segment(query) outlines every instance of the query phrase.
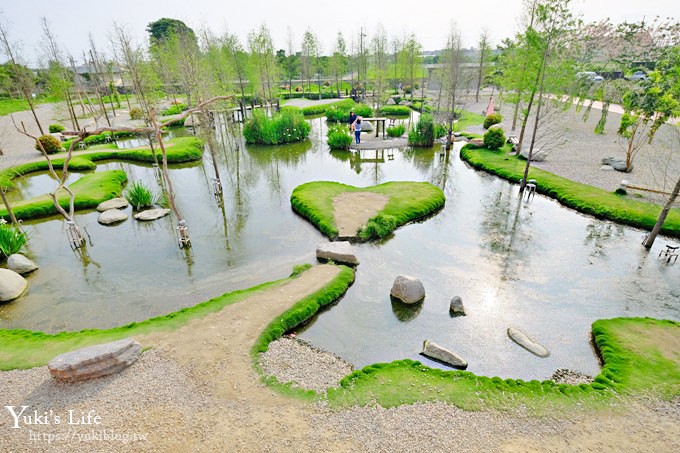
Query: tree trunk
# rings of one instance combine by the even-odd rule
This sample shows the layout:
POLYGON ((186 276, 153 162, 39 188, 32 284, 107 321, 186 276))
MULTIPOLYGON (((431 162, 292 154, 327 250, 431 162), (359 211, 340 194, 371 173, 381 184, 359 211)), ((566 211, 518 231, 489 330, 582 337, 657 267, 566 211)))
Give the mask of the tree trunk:
POLYGON ((19 231, 25 235, 25 233, 21 225, 16 218, 14 214, 10 204, 6 197, 5 187, 0 187, 0 196, 6 209, 12 223, 15 227, 19 231))
POLYGON ((677 197, 680 192, 680 177, 675 185, 673 190, 669 198, 665 204, 659 216, 655 225, 650 233, 644 243, 644 247, 648 250, 651 248, 656 238, 660 232, 665 220, 677 197))

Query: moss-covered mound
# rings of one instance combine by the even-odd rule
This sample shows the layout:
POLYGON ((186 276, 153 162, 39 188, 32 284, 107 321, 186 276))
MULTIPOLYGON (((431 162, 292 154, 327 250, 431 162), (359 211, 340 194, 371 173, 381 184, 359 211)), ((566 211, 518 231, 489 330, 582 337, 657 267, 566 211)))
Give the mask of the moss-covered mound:
POLYGON ((327 396, 330 403, 339 406, 365 405, 376 402, 385 407, 428 401, 444 401, 469 410, 493 407, 502 409, 523 407, 539 413, 547 413, 553 410, 578 404, 595 406, 616 394, 638 394, 651 391, 657 396, 670 399, 680 395, 680 323, 646 318, 618 318, 596 321, 593 325, 593 337, 600 350, 605 366, 591 384, 570 385, 538 380, 527 381, 480 376, 464 371, 447 371, 430 368, 416 361, 404 360, 368 366, 347 376, 338 389, 329 389, 327 396))
MULTIPOLYGON (((96 145, 96 152, 79 153, 75 152, 69 166, 69 171, 90 171, 96 168, 94 162, 104 160, 118 160, 144 162, 153 162, 154 156, 150 148, 118 149, 115 144, 107 144, 103 145, 96 145)), ((166 145, 167 158, 169 163, 182 163, 200 160, 202 156, 203 141, 196 137, 180 137, 169 140, 166 145)), ((14 185, 12 181, 16 177, 35 172, 48 170, 48 164, 46 160, 39 160, 0 170, 0 184, 7 189, 11 189, 14 185)), ((63 167, 64 157, 58 157, 51 160, 55 169, 58 170, 63 167)), ((159 163, 162 157, 160 151, 156 148, 155 156, 159 163)))
MULTIPOLYGON (((537 168, 530 168, 529 179, 537 179, 537 191, 555 199, 565 205, 581 212, 605 219, 648 230, 652 229, 662 208, 653 204, 630 199, 624 196, 595 187, 575 182, 537 168)), ((519 182, 523 176, 526 161, 516 157, 507 155, 508 148, 504 148, 499 151, 494 151, 484 148, 478 148, 467 145, 460 151, 461 158, 473 166, 514 182, 519 182)), ((671 210, 665 222, 662 233, 672 236, 680 237, 680 209, 676 208, 671 210)))
MULTIPOLYGON (((74 202, 75 209, 79 210, 96 208, 99 203, 120 195, 123 186, 127 179, 126 173, 121 170, 111 170, 89 174, 84 176, 69 186, 75 195, 74 202)), ((11 204, 13 211, 17 219, 32 219, 59 214, 51 197, 47 194, 11 204)), ((70 199, 69 195, 65 190, 61 190, 58 195, 59 204, 68 211, 70 199)), ((3 206, 0 210, 0 217, 8 219, 7 211, 3 206)))
POLYGON ((374 217, 369 220, 366 226, 359 233, 359 238, 364 241, 386 237, 397 228, 407 223, 424 218, 434 213, 443 207, 445 202, 445 197, 441 189, 426 182, 390 182, 375 186, 360 188, 335 182, 320 181, 307 183, 299 186, 294 189, 291 196, 291 204, 294 210, 314 224, 322 233, 333 239, 339 236, 333 209, 333 199, 342 193, 351 192, 371 192, 387 196, 389 200, 385 207, 374 217))

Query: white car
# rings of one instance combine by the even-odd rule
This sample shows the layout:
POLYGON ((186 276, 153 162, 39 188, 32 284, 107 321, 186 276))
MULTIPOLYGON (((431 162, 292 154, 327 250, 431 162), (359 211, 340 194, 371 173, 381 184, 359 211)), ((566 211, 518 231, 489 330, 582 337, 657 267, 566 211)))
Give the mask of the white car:
POLYGON ((601 82, 605 79, 603 77, 599 75, 595 72, 580 72, 575 75, 579 79, 586 80, 590 82, 601 82))
POLYGON ((647 75, 644 71, 637 71, 629 77, 628 80, 635 81, 647 80, 648 76, 647 75))

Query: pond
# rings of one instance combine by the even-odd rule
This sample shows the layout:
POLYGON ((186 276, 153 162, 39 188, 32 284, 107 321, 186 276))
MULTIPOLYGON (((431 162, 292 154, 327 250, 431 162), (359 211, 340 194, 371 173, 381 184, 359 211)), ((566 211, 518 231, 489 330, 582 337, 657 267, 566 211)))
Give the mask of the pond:
MULTIPOLYGON (((664 237, 648 255, 639 244, 643 232, 581 215, 539 195, 529 201, 519 199, 515 185, 470 168, 458 158, 458 148, 448 154, 437 149, 364 152, 360 159, 347 152, 329 152, 325 143, 325 122, 314 118, 310 141, 275 148, 242 146, 237 151, 220 144, 216 159, 224 187, 224 207, 218 206, 212 193, 213 164, 208 152, 202 162, 172 168, 170 172, 177 191, 177 203, 189 226, 193 248, 180 250, 175 241, 175 223, 171 216, 145 225, 130 219, 113 228, 98 225, 95 211, 76 215, 78 224, 85 227, 91 242, 83 259, 69 249, 61 221, 56 218, 26 223, 30 236, 29 255, 41 268, 29 278, 29 292, 17 300, 0 306, 0 327, 53 331, 111 327, 164 314, 234 290, 285 277, 297 263, 315 263, 315 246, 327 239, 290 209, 289 196, 295 187, 308 181, 331 180, 362 187, 394 180, 428 181, 444 189, 447 206, 428 221, 403 227, 382 243, 358 245, 359 264, 355 283, 338 303, 322 313, 297 334, 359 366, 409 357, 439 367, 418 354, 426 338, 454 350, 470 362, 469 371, 485 375, 529 379, 547 379, 556 368, 567 368, 595 375, 600 367, 589 342, 591 322, 602 318, 640 316, 680 320, 680 268, 655 259, 664 237), (428 295, 421 305, 412 310, 390 301, 389 292, 395 275, 410 274, 422 279, 428 295), (517 326, 552 351, 547 359, 537 358, 510 341, 505 330, 517 326), (462 297, 468 315, 454 318, 448 315, 449 300, 457 295, 462 297)), ((122 168, 130 178, 157 187, 152 166, 106 161, 97 170, 122 168)), ((26 176, 21 184, 24 195, 44 192, 46 185, 26 176)))

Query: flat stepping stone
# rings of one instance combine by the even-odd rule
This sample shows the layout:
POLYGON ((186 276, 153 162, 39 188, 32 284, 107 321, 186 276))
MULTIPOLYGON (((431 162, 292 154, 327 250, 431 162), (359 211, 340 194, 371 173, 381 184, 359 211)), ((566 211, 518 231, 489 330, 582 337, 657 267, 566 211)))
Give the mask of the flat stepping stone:
POLYGON ((163 217, 169 214, 171 210, 163 208, 157 208, 155 209, 151 209, 140 212, 134 215, 134 219, 142 221, 152 221, 163 217))
POLYGON ((395 278, 390 294, 393 297, 407 304, 413 304, 422 301, 425 297, 425 290, 421 281, 414 277, 406 275, 400 275, 395 278))
POLYGON ((508 336, 516 343, 535 355, 544 358, 548 357, 550 353, 547 348, 546 348, 535 341, 523 332, 516 328, 512 327, 507 330, 508 336))
POLYGON ((38 269, 38 266, 31 260, 24 256, 20 254, 13 254, 8 257, 7 265, 9 269, 14 271, 22 275, 30 273, 38 269))
POLYGON ((13 270, 0 268, 0 302, 7 302, 16 299, 24 293, 28 287, 28 283, 26 279, 13 270))
POLYGON ((320 260, 331 260, 340 263, 354 265, 358 265, 359 261, 355 255, 354 247, 350 243, 349 241, 340 241, 338 242, 331 242, 318 245, 316 249, 316 257, 320 260))
POLYGON ((129 203, 125 198, 119 197, 120 198, 115 198, 105 201, 101 203, 97 206, 97 211, 102 212, 113 209, 123 209, 128 207, 129 203))
POLYGON ((98 221, 100 224, 107 225, 121 222, 128 219, 128 214, 118 209, 110 209, 99 214, 98 221))
POLYGON ((128 338, 112 342, 86 347, 62 354, 52 359, 48 364, 48 368, 52 377, 60 381, 73 382, 91 379, 117 373, 128 367, 138 359, 141 353, 141 345, 132 338, 128 338))
POLYGON ((423 344, 423 349, 421 353, 423 355, 437 361, 459 369, 466 369, 468 365, 467 361, 455 353, 429 340, 425 340, 423 344))

